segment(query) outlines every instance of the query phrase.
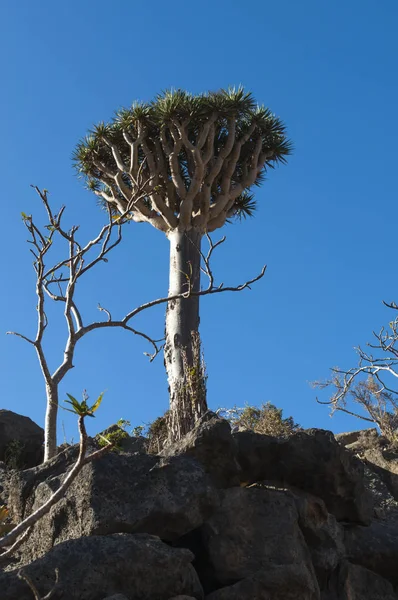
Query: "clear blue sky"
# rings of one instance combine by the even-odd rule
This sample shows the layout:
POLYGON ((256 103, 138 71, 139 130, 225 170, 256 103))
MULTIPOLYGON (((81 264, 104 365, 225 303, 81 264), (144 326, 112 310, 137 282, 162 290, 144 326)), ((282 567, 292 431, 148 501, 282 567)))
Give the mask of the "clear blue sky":
MULTIPOLYGON (((80 224, 83 239, 94 234, 104 219, 92 196, 86 192, 72 170, 71 154, 76 143, 93 123, 111 118, 114 110, 137 99, 148 100, 167 87, 183 87, 195 93, 241 83, 285 121, 296 149, 288 164, 272 173, 258 193, 259 209, 256 219, 224 228, 228 238, 215 263, 219 282, 237 283, 256 274, 265 262, 268 266, 266 277, 249 292, 202 299, 201 326, 209 377, 208 386, 210 408, 271 401, 306 427, 315 426, 340 431, 362 427, 360 423, 343 415, 330 420, 327 408, 317 405, 308 381, 327 377, 330 365, 350 366, 355 362, 354 345, 368 341, 372 331, 392 318, 380 301, 398 299, 396 273, 398 93, 397 74, 398 3, 394 0, 385 0, 377 5, 369 0, 297 0, 240 2, 233 0, 151 2, 72 0, 68 2, 2 2, 0 43, 2 91, 0 96, 2 200, 2 292, 0 299, 1 406, 27 415, 42 425, 45 408, 43 383, 33 349, 21 340, 3 335, 9 329, 35 334, 34 276, 20 212, 41 215, 41 206, 29 184, 49 188, 54 206, 67 205, 66 221, 80 224)), ((123 416, 137 425, 155 418, 167 408, 167 388, 162 358, 150 365, 142 353, 149 348, 126 332, 97 332, 82 342, 75 360, 76 368, 68 374, 60 391, 79 395, 84 387, 93 396, 107 388, 102 410, 89 431, 98 431, 123 416)), ((164 235, 143 224, 126 228, 124 244, 83 285, 80 296, 87 318, 95 317, 98 301, 119 317, 132 306, 167 293, 168 245, 164 235)), ((61 317, 52 309, 53 329, 48 332, 47 351, 54 369, 61 359, 65 333, 61 317)), ((144 315, 138 323, 156 336, 163 334, 163 308, 144 315)), ((77 434, 71 414, 61 411, 68 439, 77 434)))

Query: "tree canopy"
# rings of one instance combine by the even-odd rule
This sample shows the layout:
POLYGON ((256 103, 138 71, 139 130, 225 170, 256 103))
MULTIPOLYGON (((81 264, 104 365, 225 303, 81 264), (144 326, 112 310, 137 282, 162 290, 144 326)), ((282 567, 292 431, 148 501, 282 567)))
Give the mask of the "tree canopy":
POLYGON ((197 227, 205 231, 211 231, 223 225, 228 218, 251 216, 255 209, 255 200, 249 189, 262 181, 267 171, 278 163, 284 163, 291 150, 291 144, 286 136, 284 123, 267 108, 258 105, 251 94, 241 87, 195 95, 179 90, 167 91, 159 95, 151 103, 134 102, 130 108, 119 110, 109 123, 100 122, 76 147, 74 159, 78 172, 86 179, 87 187, 117 214, 138 222, 146 221, 164 232, 177 228, 183 230, 197 227))

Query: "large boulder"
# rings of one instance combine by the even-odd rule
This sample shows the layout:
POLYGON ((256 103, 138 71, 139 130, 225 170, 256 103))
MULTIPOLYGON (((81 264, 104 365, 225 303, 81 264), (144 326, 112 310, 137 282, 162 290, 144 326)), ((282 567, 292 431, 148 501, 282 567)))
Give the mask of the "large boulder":
POLYGON ((287 565, 281 566, 270 563, 268 567, 230 586, 219 589, 206 596, 206 600, 317 600, 319 597, 319 592, 307 570, 304 570, 297 565, 287 565))
POLYGON ((296 490, 293 496, 298 513, 298 523, 308 546, 320 588, 324 590, 331 575, 337 567, 345 554, 344 539, 344 530, 341 524, 336 521, 335 517, 328 512, 324 503, 320 498, 296 490))
MULTIPOLYGON (((67 600, 103 600, 107 595, 122 594, 133 600, 164 600, 180 594, 187 594, 198 600, 203 599, 203 592, 196 573, 191 564, 193 557, 189 550, 172 548, 162 542, 156 537, 144 534, 133 535, 127 534, 116 534, 107 536, 91 536, 65 542, 55 547, 43 557, 26 566, 23 570, 34 583, 43 597, 53 588, 55 568, 59 570, 59 591, 55 597, 61 597, 67 600)), ((32 600, 32 593, 26 583, 19 580, 16 571, 0 574, 1 600, 32 600)))
POLYGON ((365 463, 364 466, 364 482, 367 489, 370 493, 372 497, 374 506, 374 517, 378 519, 389 520, 393 519, 398 521, 398 502, 390 491, 392 486, 388 487, 387 483, 391 481, 391 477, 398 477, 388 472, 383 472, 372 465, 365 463))
POLYGON ((43 457, 44 430, 35 423, 29 418, 18 414, 12 411, 4 409, 0 409, 0 461, 4 461, 10 468, 20 469, 32 467, 40 463, 43 457))
POLYGON ((389 581, 395 586, 398 586, 398 521, 374 520, 369 527, 364 527, 358 526, 346 528, 345 537, 345 543, 347 555, 350 561, 354 563, 362 566, 380 575, 389 581))
POLYGON ((311 580, 312 598, 319 597, 318 587, 309 552, 298 524, 298 514, 294 500, 289 492, 278 491, 260 487, 247 488, 232 488, 225 491, 220 507, 202 527, 202 536, 208 559, 213 569, 215 582, 218 586, 226 586, 254 575, 259 571, 267 571, 270 565, 287 567, 293 565, 301 570, 307 583, 311 580))
POLYGON ((306 491, 324 500, 327 510, 335 516, 337 520, 368 524, 373 514, 373 506, 371 496, 365 488, 363 478, 364 469, 361 461, 337 442, 331 432, 318 429, 313 429, 303 432, 298 432, 287 438, 276 438, 255 433, 251 431, 238 432, 233 435, 238 445, 238 459, 242 469, 241 476, 242 484, 247 485, 264 480, 274 481, 306 491))
POLYGON ((328 588, 321 596, 322 600, 398 600, 398 596, 394 592, 392 585, 386 580, 369 570, 360 566, 345 561, 341 565, 335 572, 329 582, 328 588))
POLYGON ((204 466, 205 470, 211 477, 214 483, 219 487, 239 486, 240 481, 239 474, 239 466, 237 460, 237 446, 231 434, 230 424, 224 419, 219 418, 215 413, 209 411, 199 419, 194 428, 179 441, 167 447, 162 451, 161 455, 166 457, 175 456, 189 456, 194 458, 204 466))
POLYGON ((352 453, 359 457, 364 465, 365 485, 372 495, 374 502, 375 518, 398 518, 398 454, 397 447, 392 444, 374 428, 347 433, 339 434, 335 436, 339 443, 343 445, 352 453))
POLYGON ((376 428, 368 428, 366 429, 358 430, 354 431, 335 434, 335 438, 340 444, 353 450, 355 450, 365 445, 365 447, 369 447, 376 444, 378 445, 380 440, 383 440, 384 444, 388 442, 383 436, 379 436, 378 432, 376 428))
MULTIPOLYGON (((97 460, 86 464, 64 496, 34 527, 31 535, 23 547, 23 559, 25 563, 49 551, 55 544, 82 536, 101 535, 122 532, 134 533, 139 532, 154 534, 167 541, 172 541, 201 525, 212 513, 218 505, 218 493, 211 483, 202 466, 193 460, 185 457, 174 457, 167 459, 142 454, 120 455, 110 453, 97 460)), ((44 480, 30 493, 35 497, 30 505, 32 511, 44 504, 65 477, 64 473, 44 480)))

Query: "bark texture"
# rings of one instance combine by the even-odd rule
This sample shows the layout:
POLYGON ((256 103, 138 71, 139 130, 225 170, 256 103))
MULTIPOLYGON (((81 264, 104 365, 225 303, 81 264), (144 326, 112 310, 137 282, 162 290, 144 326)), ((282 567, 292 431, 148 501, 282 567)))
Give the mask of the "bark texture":
POLYGON ((194 228, 187 232, 171 231, 168 236, 170 243, 170 267, 169 296, 185 293, 190 297, 172 300, 168 303, 166 314, 166 328, 165 363, 168 379, 170 400, 169 423, 169 433, 170 441, 178 440, 192 429, 196 421, 207 410, 205 376, 200 347, 199 328, 199 296, 189 294, 200 292, 201 241, 202 233, 194 228))
POLYGON ((58 402, 58 386, 50 383, 46 383, 46 391, 47 403, 45 419, 45 433, 46 431, 44 449, 44 463, 56 455, 57 445, 57 424, 58 402))

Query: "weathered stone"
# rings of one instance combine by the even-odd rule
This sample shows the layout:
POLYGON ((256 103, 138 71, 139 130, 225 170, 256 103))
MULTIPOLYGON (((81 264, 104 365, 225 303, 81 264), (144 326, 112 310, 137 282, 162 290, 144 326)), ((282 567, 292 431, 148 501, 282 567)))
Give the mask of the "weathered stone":
POLYGON ((12 476, 5 463, 0 461, 0 505, 4 504, 8 504, 9 489, 10 485, 11 477, 12 476))
POLYGON ((40 427, 29 418, 5 409, 0 409, 0 460, 5 462, 11 468, 28 468, 38 464, 42 461, 43 457, 44 430, 40 427))
MULTIPOLYGON (((24 567, 24 571, 33 581, 43 596, 53 587, 55 568, 59 570, 59 590, 65 600, 103 600, 105 595, 121 594, 135 600, 162 600, 181 594, 191 595, 197 600, 203 599, 203 592, 195 571, 190 563, 193 556, 188 550, 172 548, 153 536, 147 535, 114 534, 107 536, 91 536, 65 542, 55 547, 43 557, 24 567)), ((17 579, 17 570, 0 575, 1 600, 32 600, 32 594, 26 583, 17 579)))
POLYGON ((13 474, 9 486, 9 504, 11 512, 15 522, 19 522, 31 512, 34 500, 34 493, 39 484, 45 481, 49 478, 53 478, 66 472, 73 464, 77 459, 79 450, 78 445, 65 447, 58 455, 45 463, 13 474))
POLYGON ((372 469, 378 477, 385 485, 395 500, 398 500, 398 452, 386 448, 384 449, 375 447, 373 448, 365 449, 362 454, 361 457, 365 465, 372 469))
POLYGON ((233 488, 225 491, 220 508, 215 513, 202 527, 203 542, 210 562, 214 570, 215 580, 218 585, 229 585, 237 581, 254 575, 261 570, 267 570, 270 564, 287 566, 295 565, 304 573, 306 581, 312 581, 311 588, 315 592, 318 588, 308 549, 298 524, 298 515, 294 500, 289 492, 277 491, 259 487, 246 488, 233 488))
MULTIPOLYGON (((142 532, 158 535, 164 540, 172 541, 201 525, 212 513, 218 504, 218 493, 211 483, 202 466, 193 460, 185 457, 175 457, 164 459, 144 454, 120 455, 109 453, 99 460, 86 464, 63 498, 34 527, 31 535, 23 547, 23 562, 32 560, 50 550, 52 546, 66 540, 91 535, 102 535, 121 532, 135 533, 142 532)), ((59 486, 64 475, 46 479, 36 487, 32 511, 42 505, 59 486)))
POLYGON ((347 445, 357 441, 361 434, 363 430, 355 430, 357 431, 345 432, 337 434, 334 434, 336 440, 342 445, 346 447, 347 445))
POLYGON ((192 596, 180 595, 169 600, 195 600, 192 596))
POLYGON ((307 570, 301 568, 297 565, 292 565, 277 566, 271 563, 266 569, 258 571, 257 573, 230 586, 222 588, 206 596, 206 600, 319 600, 319 592, 307 570))
MULTIPOLYGON (((356 436, 349 437, 345 438, 345 447, 355 453, 360 454, 364 450, 372 448, 378 448, 387 447, 389 444, 387 439, 379 434, 376 428, 370 428, 358 431, 356 436)), ((339 443, 343 443, 344 438, 340 437, 340 438, 335 437, 338 439, 339 443)))
POLYGON ((267 436, 248 431, 233 434, 239 447, 238 459, 242 469, 241 480, 243 484, 250 484, 257 481, 270 480, 293 486, 323 499, 329 512, 339 520, 369 524, 373 511, 371 495, 366 491, 363 480, 363 465, 359 460, 337 442, 331 432, 317 429, 298 432, 286 439, 267 436))
POLYGON ((204 466, 206 472, 210 474, 215 484, 219 487, 239 486, 239 466, 237 460, 237 446, 231 432, 230 424, 224 419, 220 418, 209 410, 197 423, 193 430, 186 435, 179 441, 163 450, 161 455, 167 457, 181 455, 193 457, 204 466))
POLYGON ((344 531, 342 526, 336 521, 335 517, 328 512, 324 503, 321 499, 311 495, 295 491, 293 495, 299 515, 298 523, 307 543, 320 588, 324 588, 331 574, 337 567, 345 553, 344 542, 344 531))
POLYGON ((396 587, 398 584, 398 522, 390 521, 374 520, 369 527, 364 527, 358 526, 346 528, 345 537, 345 543, 347 556, 351 562, 362 566, 380 575, 389 581, 396 587))
POLYGON ((125 595, 119 594, 114 594, 116 595, 108 596, 102 600, 129 600, 125 595))
POLYGON ((392 585, 385 579, 369 570, 357 565, 352 564, 348 562, 344 562, 335 572, 329 582, 328 589, 323 592, 321 596, 322 600, 398 600, 395 594, 392 585))
POLYGON ((364 482, 367 489, 372 496, 374 507, 374 517, 378 519, 393 519, 398 520, 398 502, 394 497, 387 486, 386 483, 393 474, 388 472, 385 474, 375 467, 365 463, 364 466, 364 482))
POLYGON ((373 428, 336 436, 340 443, 344 442, 347 449, 361 459, 365 468, 365 485, 370 490, 375 502, 375 516, 378 518, 390 517, 396 512, 395 502, 398 501, 398 453, 397 448, 391 445, 386 438, 378 434, 377 430, 373 428), (353 438, 353 433, 358 434, 353 438), (341 439, 340 436, 346 436, 341 439), (392 502, 389 496, 392 496, 392 502))

